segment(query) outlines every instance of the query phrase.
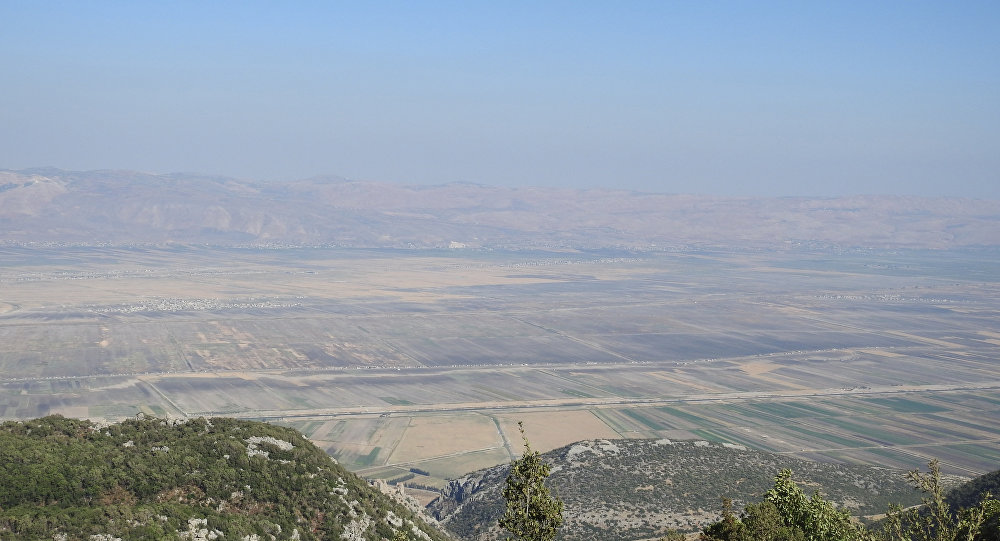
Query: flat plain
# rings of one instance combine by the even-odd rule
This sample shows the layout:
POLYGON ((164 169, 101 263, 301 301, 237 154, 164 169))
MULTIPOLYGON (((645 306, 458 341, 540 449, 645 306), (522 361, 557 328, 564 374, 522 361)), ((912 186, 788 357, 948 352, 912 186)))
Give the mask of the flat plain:
POLYGON ((370 250, 321 248, 103 247, 32 246, 0 248, 0 417, 13 420, 50 414, 114 420, 140 413, 184 417, 223 415, 273 421, 298 428, 350 468, 365 475, 433 487, 469 471, 509 460, 522 448, 516 422, 522 420, 534 447, 544 451, 583 439, 630 438, 698 439, 740 444, 817 460, 916 468, 937 457, 949 473, 971 475, 997 469, 1000 459, 1000 257, 996 250, 938 251, 637 252, 591 251, 370 250))

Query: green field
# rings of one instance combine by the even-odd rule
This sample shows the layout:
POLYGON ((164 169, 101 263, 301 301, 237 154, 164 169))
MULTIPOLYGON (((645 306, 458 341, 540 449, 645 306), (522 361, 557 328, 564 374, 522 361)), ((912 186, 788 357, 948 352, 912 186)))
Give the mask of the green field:
POLYGON ((183 417, 225 415, 269 420, 298 428, 350 468, 391 480, 415 467, 433 474, 412 479, 432 487, 470 470, 508 460, 520 448, 514 421, 525 418, 530 437, 544 450, 587 438, 693 438, 740 444, 819 460, 873 463, 914 468, 937 456, 947 472, 971 475, 997 468, 1000 422, 1000 277, 990 273, 1000 259, 994 252, 905 253, 581 253, 302 249, 246 249, 62 248, 8 248, 0 254, 0 417, 13 420, 57 413, 67 416, 114 419, 139 414, 183 417))

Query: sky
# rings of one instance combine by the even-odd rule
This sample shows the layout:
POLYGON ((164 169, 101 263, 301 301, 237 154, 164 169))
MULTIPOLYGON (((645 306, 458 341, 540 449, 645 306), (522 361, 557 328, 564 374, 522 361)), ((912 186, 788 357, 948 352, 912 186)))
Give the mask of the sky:
POLYGON ((158 173, 191 172, 264 180, 290 180, 322 175, 413 184, 468 182, 491 185, 626 189, 647 192, 770 196, 919 195, 1000 199, 1000 1, 946 1, 602 1, 206 2, 0 0, 0 168, 129 169, 158 173))

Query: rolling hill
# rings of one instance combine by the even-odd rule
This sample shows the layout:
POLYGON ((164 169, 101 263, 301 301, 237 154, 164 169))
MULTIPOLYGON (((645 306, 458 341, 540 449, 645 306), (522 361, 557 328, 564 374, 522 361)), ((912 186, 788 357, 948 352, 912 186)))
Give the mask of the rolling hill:
MULTIPOLYGON (((784 468, 793 470, 795 481, 808 492, 819 491, 825 498, 859 516, 883 514, 892 502, 910 506, 920 502, 920 494, 907 484, 904 471, 872 466, 817 463, 733 445, 696 441, 641 440, 587 440, 542 454, 544 460, 553 466, 547 485, 565 503, 564 523, 559 539, 580 541, 645 540, 664 535, 668 528, 691 532, 720 518, 723 498, 731 498, 735 510, 755 501, 773 485, 774 475, 784 468)), ((500 538, 495 524, 503 510, 502 488, 507 475, 507 464, 472 473, 454 481, 429 508, 448 530, 465 539, 486 541, 500 538)), ((947 477, 948 486, 957 486, 961 478, 947 477)))

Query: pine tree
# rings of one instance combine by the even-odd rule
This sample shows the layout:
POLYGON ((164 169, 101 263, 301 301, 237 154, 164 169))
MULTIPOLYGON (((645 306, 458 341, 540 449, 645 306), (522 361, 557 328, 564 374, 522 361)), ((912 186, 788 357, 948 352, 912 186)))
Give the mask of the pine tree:
POLYGON ((524 452, 521 458, 512 462, 503 495, 506 501, 506 510, 498 525, 514 535, 515 539, 523 541, 548 541, 553 539, 562 523, 563 502, 551 495, 543 483, 550 473, 550 466, 542 461, 540 453, 532 450, 524 432, 523 424, 519 421, 518 425, 524 444, 524 452))

